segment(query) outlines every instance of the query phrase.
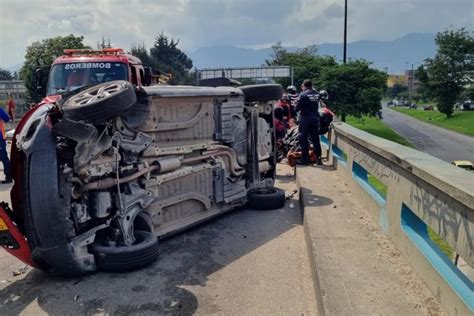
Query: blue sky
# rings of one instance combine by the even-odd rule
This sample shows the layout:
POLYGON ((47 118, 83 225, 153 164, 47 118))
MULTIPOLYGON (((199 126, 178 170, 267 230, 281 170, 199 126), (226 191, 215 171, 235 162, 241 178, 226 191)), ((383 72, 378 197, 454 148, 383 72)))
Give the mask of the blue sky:
MULTIPOLYGON (((180 47, 188 51, 204 46, 221 45, 233 45, 241 47, 258 48, 267 47, 278 41, 282 41, 284 45, 301 47, 309 44, 342 42, 343 0, 171 0, 70 0, 66 1, 50 0, 40 1, 0 0, 0 67, 6 68, 22 62, 27 45, 44 38, 68 34, 83 35, 87 44, 94 46, 104 36, 111 39, 113 46, 129 49, 132 43, 144 43, 149 47, 157 33, 164 31, 167 35, 180 39, 180 47)), ((474 0, 349 0, 349 41, 369 39, 390 40, 414 32, 426 32, 435 33, 449 26, 464 27, 474 31, 474 0)))

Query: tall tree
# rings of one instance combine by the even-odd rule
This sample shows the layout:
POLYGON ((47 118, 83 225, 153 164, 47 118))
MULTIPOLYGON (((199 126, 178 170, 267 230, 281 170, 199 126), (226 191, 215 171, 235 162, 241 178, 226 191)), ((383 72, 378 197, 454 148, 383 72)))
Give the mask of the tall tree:
POLYGON ((110 38, 107 38, 107 41, 103 35, 102 38, 101 42, 97 42, 97 48, 100 49, 110 48, 112 47, 111 43, 110 38))
POLYGON ((415 76, 421 84, 420 85, 417 90, 417 91, 421 96, 424 101, 428 101, 431 97, 431 93, 430 88, 428 83, 429 79, 428 74, 424 66, 425 65, 420 65, 416 71, 415 76))
POLYGON ((83 44, 84 36, 75 36, 71 34, 67 36, 44 39, 40 42, 34 42, 29 46, 27 48, 24 64, 20 71, 20 77, 24 82, 31 99, 36 102, 40 101, 44 95, 44 91, 40 92, 36 90, 37 75, 36 70, 38 68, 42 70, 42 86, 46 88, 47 79, 51 65, 55 58, 63 55, 63 49, 74 49, 91 48, 86 46, 83 44))
POLYGON ((409 91, 408 90, 408 86, 399 83, 395 83, 392 87, 388 89, 388 96, 392 98, 394 98, 399 97, 401 93, 409 91))
POLYGON ((370 64, 362 60, 356 60, 330 67, 325 68, 318 79, 319 87, 327 90, 330 98, 328 105, 344 122, 347 115, 352 115, 359 118, 363 115, 374 115, 381 107, 381 100, 386 89, 386 84, 387 76, 385 72, 370 68, 370 64))
POLYGON ((162 32, 156 37, 154 45, 150 50, 150 54, 153 62, 153 69, 167 73, 171 73, 173 77, 170 83, 175 84, 186 83, 188 80, 190 75, 189 73, 193 66, 192 60, 182 51, 178 48, 179 40, 170 39, 162 32))
POLYGON ((153 61, 145 45, 146 44, 133 44, 130 50, 130 52, 133 56, 137 57, 141 60, 142 64, 151 66, 153 63, 153 61))
MULTIPOLYGON (((333 57, 316 55, 317 50, 316 46, 312 45, 294 52, 289 52, 281 46, 281 41, 272 46, 273 52, 270 59, 266 60, 266 66, 293 66, 294 84, 298 87, 300 86, 304 79, 317 79, 324 70, 325 68, 335 66, 337 63, 333 57)), ((285 87, 291 84, 291 78, 277 78, 275 81, 281 84, 285 87)))
POLYGON ((426 74, 423 73, 419 78, 422 84, 422 88, 427 90, 436 100, 438 104, 438 110, 447 115, 448 118, 452 116, 454 105, 459 99, 466 83, 466 77, 469 72, 474 70, 474 39, 470 32, 463 28, 456 30, 449 29, 438 33, 435 40, 437 47, 437 52, 434 58, 426 60, 426 74))
POLYGON ((10 80, 14 79, 13 75, 12 74, 9 70, 1 68, 0 69, 0 80, 10 80))

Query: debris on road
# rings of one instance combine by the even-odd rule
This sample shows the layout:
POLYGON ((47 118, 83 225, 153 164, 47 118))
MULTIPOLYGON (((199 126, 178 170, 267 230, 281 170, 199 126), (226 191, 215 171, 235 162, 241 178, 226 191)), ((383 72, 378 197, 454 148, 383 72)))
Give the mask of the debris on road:
POLYGON ((296 189, 294 190, 290 193, 289 192, 286 196, 286 200, 288 200, 294 197, 295 195, 298 191, 296 189))
POLYGON ((13 276, 18 276, 24 274, 28 271, 28 266, 25 264, 24 266, 16 270, 12 271, 13 276))
POLYGON ((10 301, 14 302, 18 300, 20 297, 21 299, 21 295, 13 294, 12 294, 10 298, 10 301))

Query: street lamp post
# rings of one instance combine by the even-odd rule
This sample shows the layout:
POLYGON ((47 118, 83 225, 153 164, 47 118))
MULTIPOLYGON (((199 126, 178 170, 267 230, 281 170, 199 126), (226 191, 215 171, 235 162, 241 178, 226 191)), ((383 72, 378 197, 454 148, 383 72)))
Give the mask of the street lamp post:
POLYGON ((344 33, 343 50, 343 63, 346 63, 347 59, 347 0, 345 0, 345 4, 344 19, 344 33))

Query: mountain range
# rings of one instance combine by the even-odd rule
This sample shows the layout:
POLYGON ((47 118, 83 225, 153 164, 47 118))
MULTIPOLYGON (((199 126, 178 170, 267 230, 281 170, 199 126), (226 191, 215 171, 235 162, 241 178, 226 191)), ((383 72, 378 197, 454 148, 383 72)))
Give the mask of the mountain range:
MULTIPOLYGON (((348 59, 364 59, 373 63, 373 67, 386 71, 391 74, 399 74, 410 68, 413 62, 415 69, 424 59, 433 57, 436 51, 435 35, 428 33, 412 33, 390 41, 385 41, 365 40, 348 43, 347 48, 348 59)), ((260 66, 264 64, 265 60, 270 58, 272 52, 272 48, 255 49, 241 48, 230 45, 213 46, 203 47, 187 53, 192 60, 195 67, 199 69, 208 68, 233 67, 260 66)), ((338 60, 342 60, 343 50, 343 43, 339 44, 322 44, 316 45, 318 49, 317 55, 326 55, 333 56, 338 60)), ((296 51, 298 47, 285 47, 290 52, 296 51)))
MULTIPOLYGON (((413 62, 415 69, 424 59, 433 57, 436 51, 435 38, 435 34, 425 33, 412 33, 390 41, 384 41, 366 40, 347 43, 348 58, 353 59, 365 59, 373 63, 373 67, 386 71, 391 74, 401 74, 407 69, 411 68, 413 62)), ((209 68, 259 66, 263 65, 266 59, 270 58, 272 51, 271 47, 260 49, 256 49, 242 48, 230 45, 213 46, 203 47, 185 53, 193 60, 193 66, 199 69, 209 68)), ((342 60, 343 50, 343 43, 339 44, 317 44, 318 51, 317 54, 333 56, 338 60, 342 60)), ((21 68, 22 64, 20 63, 6 68, 12 72, 17 71, 21 68)), ((288 51, 293 52, 300 48, 297 47, 285 47, 288 51)))

